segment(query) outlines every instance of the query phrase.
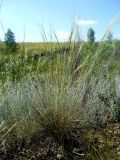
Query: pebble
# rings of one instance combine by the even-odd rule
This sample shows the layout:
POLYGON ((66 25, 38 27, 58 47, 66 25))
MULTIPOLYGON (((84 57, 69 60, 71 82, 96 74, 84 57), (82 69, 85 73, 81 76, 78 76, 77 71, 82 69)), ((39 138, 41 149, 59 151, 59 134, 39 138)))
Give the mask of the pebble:
POLYGON ((63 156, 62 154, 57 154, 57 159, 60 160, 64 157, 63 156))
POLYGON ((30 160, 36 160, 38 159, 34 156, 32 156, 30 160))
POLYGON ((118 155, 120 155, 120 152, 117 152, 118 155))
POLYGON ((39 159, 41 157, 41 153, 38 153, 37 156, 39 159))

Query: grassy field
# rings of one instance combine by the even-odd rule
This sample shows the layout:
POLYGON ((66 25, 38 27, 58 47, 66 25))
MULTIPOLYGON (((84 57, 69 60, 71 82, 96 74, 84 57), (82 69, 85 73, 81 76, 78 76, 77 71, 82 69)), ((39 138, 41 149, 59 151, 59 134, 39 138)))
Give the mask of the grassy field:
POLYGON ((120 142, 119 138, 120 134, 120 106, 119 81, 120 67, 119 63, 120 53, 120 41, 90 43, 84 42, 70 42, 64 43, 19 43, 19 50, 15 53, 8 54, 4 52, 4 44, 2 44, 3 49, 1 49, 0 66, 0 136, 0 158, 5 159, 21 159, 25 160, 30 159, 51 159, 55 160, 60 159, 72 159, 77 160, 81 159, 98 160, 96 159, 107 160, 120 159, 120 142))

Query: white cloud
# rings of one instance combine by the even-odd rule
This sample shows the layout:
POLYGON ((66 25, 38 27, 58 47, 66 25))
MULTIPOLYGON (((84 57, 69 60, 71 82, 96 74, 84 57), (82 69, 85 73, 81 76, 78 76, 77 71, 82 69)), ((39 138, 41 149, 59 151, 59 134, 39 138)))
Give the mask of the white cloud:
POLYGON ((87 20, 77 19, 75 21, 76 24, 82 26, 86 26, 98 24, 98 21, 92 20, 91 19, 87 20))
POLYGON ((59 41, 67 41, 69 39, 70 33, 70 32, 65 31, 67 32, 63 31, 58 31, 57 34, 56 34, 59 41))

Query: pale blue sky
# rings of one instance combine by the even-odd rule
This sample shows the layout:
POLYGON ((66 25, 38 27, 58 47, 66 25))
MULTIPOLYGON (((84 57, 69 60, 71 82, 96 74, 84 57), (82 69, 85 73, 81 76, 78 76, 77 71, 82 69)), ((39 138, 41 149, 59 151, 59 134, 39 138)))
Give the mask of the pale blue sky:
MULTIPOLYGON (((97 40, 102 38, 102 36, 109 23, 116 15, 120 13, 120 0, 3 0, 2 7, 0 13, 0 19, 4 28, 5 33, 7 29, 8 28, 12 28, 11 29, 15 34, 17 42, 18 41, 23 41, 24 35, 25 32, 25 41, 42 41, 41 34, 41 23, 44 28, 47 34, 51 34, 51 28, 55 31, 60 41, 61 40, 65 40, 69 35, 72 23, 72 22, 77 14, 76 24, 78 25, 83 36, 83 38, 85 34, 89 27, 93 27, 96 33, 96 36, 97 40)), ((120 23, 113 27, 114 38, 120 38, 120 23)), ((3 39, 4 36, 2 27, 0 24, 0 39, 4 40, 3 39)), ((50 39, 49 37, 48 40, 50 39)))

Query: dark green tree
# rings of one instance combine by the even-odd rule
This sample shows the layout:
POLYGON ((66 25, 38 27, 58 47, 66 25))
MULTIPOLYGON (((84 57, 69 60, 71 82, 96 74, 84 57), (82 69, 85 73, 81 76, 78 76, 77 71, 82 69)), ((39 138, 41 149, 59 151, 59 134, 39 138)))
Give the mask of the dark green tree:
POLYGON ((111 32, 108 32, 107 37, 106 35, 106 40, 110 42, 111 41, 113 40, 113 36, 111 32))
POLYGON ((15 36, 13 32, 9 29, 8 29, 5 35, 5 39, 6 51, 10 53, 18 51, 17 50, 18 46, 15 40, 15 36))
POLYGON ((92 44, 95 40, 95 33, 93 29, 91 28, 90 27, 87 33, 87 40, 88 42, 92 42, 92 44))

